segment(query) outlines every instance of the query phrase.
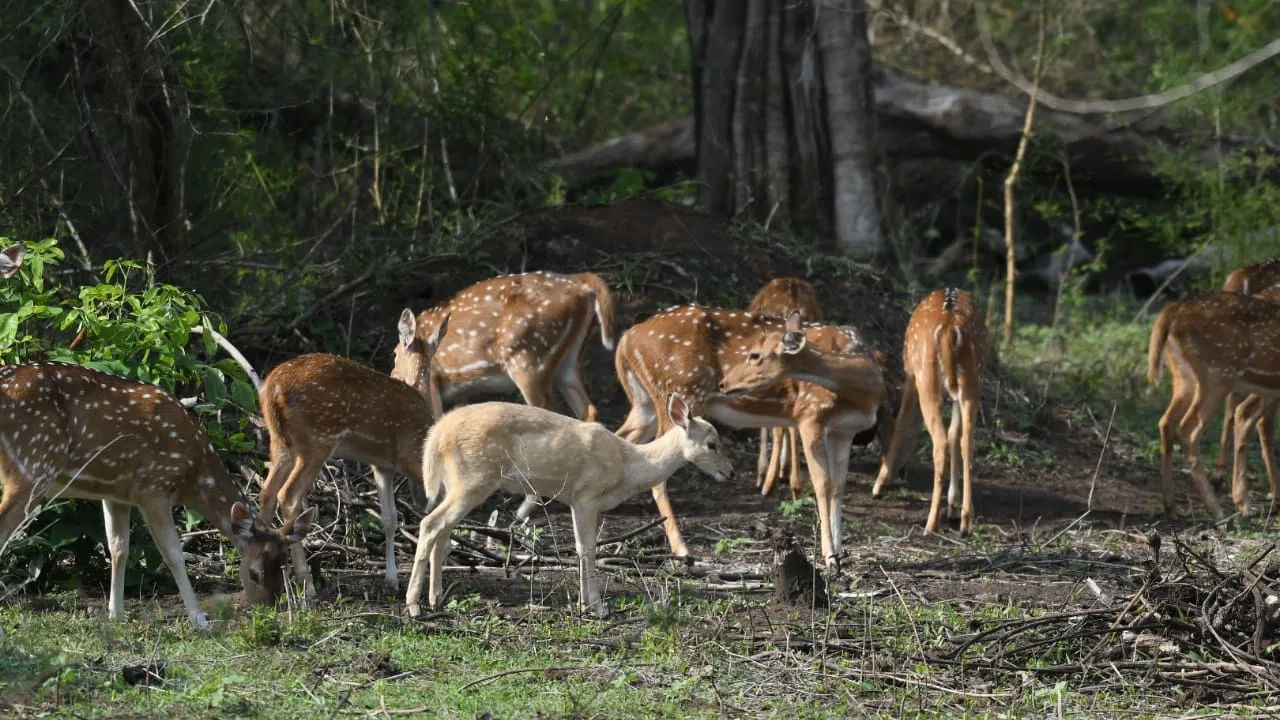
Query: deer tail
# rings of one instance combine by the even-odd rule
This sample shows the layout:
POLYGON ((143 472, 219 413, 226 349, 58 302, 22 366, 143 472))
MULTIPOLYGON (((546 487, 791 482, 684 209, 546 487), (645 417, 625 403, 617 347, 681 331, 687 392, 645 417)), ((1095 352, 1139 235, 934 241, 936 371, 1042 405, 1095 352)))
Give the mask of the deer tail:
POLYGON ((429 511, 438 503, 442 494, 443 484, 442 473, 445 469, 442 462, 441 434, 433 427, 423 445, 423 456, 422 479, 426 497, 425 510, 429 511))
POLYGON ((1149 338, 1148 363, 1148 379, 1151 384, 1157 384, 1160 380, 1162 364, 1161 358, 1173 317, 1173 304, 1164 308, 1157 317, 1149 338))
POLYGON ((615 306, 612 294, 607 284, 604 280, 594 273, 587 272, 574 275, 575 278, 589 287, 594 295, 594 309, 600 325, 602 345, 609 350, 613 350, 615 346, 614 340, 615 332, 615 306))
POLYGON ((952 324, 941 324, 935 330, 935 337, 937 341, 939 357, 947 392, 953 398, 959 396, 959 381, 957 363, 957 354, 963 343, 963 335, 959 326, 952 324))

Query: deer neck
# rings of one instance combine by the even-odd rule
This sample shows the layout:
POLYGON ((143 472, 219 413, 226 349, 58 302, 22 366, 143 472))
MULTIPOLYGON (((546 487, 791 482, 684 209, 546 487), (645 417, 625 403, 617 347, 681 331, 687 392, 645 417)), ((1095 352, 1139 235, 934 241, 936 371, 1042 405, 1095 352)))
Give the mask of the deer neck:
POLYGON ((816 384, 840 395, 858 394, 876 390, 884 384, 873 361, 866 357, 833 352, 824 352, 808 346, 792 356, 784 377, 816 384))
POLYGON ((686 463, 681 450, 682 433, 674 427, 661 436, 646 444, 629 444, 625 469, 624 482, 630 487, 638 491, 655 487, 666 480, 686 463))
POLYGON ((238 501, 248 504, 241 491, 212 448, 206 447, 204 463, 196 477, 194 486, 188 487, 181 498, 182 503, 198 511, 206 521, 217 529, 237 547, 241 546, 241 541, 231 525, 231 506, 238 501))

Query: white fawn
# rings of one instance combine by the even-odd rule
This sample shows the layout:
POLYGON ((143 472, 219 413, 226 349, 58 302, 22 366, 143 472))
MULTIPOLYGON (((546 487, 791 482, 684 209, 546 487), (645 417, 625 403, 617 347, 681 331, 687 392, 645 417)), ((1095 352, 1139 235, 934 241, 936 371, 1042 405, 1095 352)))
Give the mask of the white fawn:
MULTIPOLYGON (((813 286, 805 280, 794 277, 778 277, 769 281, 753 297, 748 306, 748 312, 779 318, 786 318, 796 312, 801 322, 822 323, 823 317, 813 286)), ((768 495, 785 468, 789 465, 789 482, 793 500, 800 492, 800 477, 799 436, 797 428, 760 428, 760 446, 757 464, 757 485, 761 490, 762 495, 768 495)))
MULTIPOLYGON (((813 325, 802 329, 807 341, 831 352, 817 359, 819 363, 848 354, 861 370, 859 381, 838 392, 811 383, 831 368, 813 368, 814 377, 781 380, 762 390, 748 394, 720 384, 722 375, 749 361, 750 346, 760 333, 782 333, 783 321, 739 311, 687 306, 674 308, 634 326, 622 335, 615 358, 619 378, 632 407, 618 435, 638 443, 667 431, 671 424, 661 399, 677 392, 687 398, 693 413, 736 428, 797 427, 815 495, 820 524, 820 549, 828 567, 837 568, 841 543, 841 499, 846 478, 851 444, 869 442, 881 417, 885 391, 881 369, 852 328, 813 325)), ((652 490, 674 555, 688 555, 664 482, 652 490)))
MULTIPOLYGON (((1160 421, 1163 501, 1167 513, 1175 510, 1171 457, 1173 439, 1178 438, 1187 454, 1192 477, 1206 507, 1216 519, 1223 514, 1207 479, 1198 446, 1205 427, 1230 392, 1253 396, 1236 409, 1235 418, 1248 424, 1249 405, 1256 402, 1260 407, 1254 411, 1269 416, 1276 400, 1280 398, 1280 328, 1276 303, 1264 298, 1225 292, 1212 292, 1168 304, 1157 317, 1150 336, 1148 355, 1148 379, 1153 385, 1159 381, 1162 361, 1170 367, 1173 380, 1169 406, 1160 421)), ((1233 476, 1232 497, 1238 511, 1245 515, 1250 511, 1243 467, 1243 445, 1249 426, 1237 426, 1235 442, 1237 463, 1233 476)), ((1264 453, 1270 453, 1270 436, 1266 438, 1264 453)), ((1273 494, 1278 490, 1269 467, 1273 494)))
POLYGON ((508 403, 491 402, 461 407, 447 413, 430 431, 423 452, 423 476, 427 492, 433 498, 445 497, 421 523, 414 563, 406 598, 408 612, 416 617, 429 563, 428 604, 437 606, 441 598, 442 570, 449 551, 451 529, 473 509, 498 490, 555 499, 570 506, 579 561, 581 607, 606 615, 595 578, 597 534, 601 515, 636 494, 662 483, 685 463, 691 463, 718 480, 726 480, 733 472, 714 426, 691 415, 686 401, 678 395, 671 395, 666 407, 673 424, 670 430, 649 444, 634 444, 614 435, 600 424, 581 421, 538 408, 508 403))
POLYGON ((982 390, 982 375, 987 353, 986 325, 969 292, 953 288, 935 291, 922 300, 913 311, 906 330, 903 353, 906 376, 895 431, 872 492, 873 497, 880 497, 886 483, 895 475, 903 454, 911 450, 920 418, 921 413, 932 442, 934 481, 929 514, 925 527, 925 533, 937 531, 942 513, 942 489, 946 472, 950 466, 950 480, 945 510, 947 518, 959 506, 959 531, 965 536, 973 530, 972 477, 973 437, 982 390), (949 430, 944 423, 942 415, 944 398, 950 398, 954 403, 949 430))
MULTIPOLYGON (((260 394, 260 408, 270 436, 270 469, 261 494, 260 519, 271 523, 278 503, 284 523, 294 522, 327 459, 334 456, 371 465, 379 499, 385 546, 385 585, 393 591, 399 588, 394 547, 397 525, 393 480, 397 472, 408 477, 415 498, 422 495, 421 448, 433 419, 432 404, 402 378, 392 377, 337 355, 318 353, 299 356, 276 366, 264 381, 260 394)), ((448 326, 447 316, 427 341, 415 336, 412 315, 402 324, 397 353, 410 346, 429 362, 448 326)), ((302 545, 292 546, 294 575, 304 587, 304 598, 315 598, 316 591, 302 545)))

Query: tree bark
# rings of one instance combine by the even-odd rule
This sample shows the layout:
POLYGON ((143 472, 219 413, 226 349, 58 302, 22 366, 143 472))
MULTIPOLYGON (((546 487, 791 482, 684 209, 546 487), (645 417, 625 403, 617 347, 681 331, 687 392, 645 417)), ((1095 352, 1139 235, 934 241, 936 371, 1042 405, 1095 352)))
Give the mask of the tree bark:
POLYGON ((692 53, 697 174, 701 182, 700 202, 707 211, 727 217, 740 216, 791 226, 821 236, 834 235, 838 249, 863 259, 877 255, 882 250, 879 211, 873 180, 874 148, 871 126, 870 61, 863 0, 795 0, 784 4, 767 0, 687 0, 687 12, 692 53))
POLYGON ((829 0, 818 9, 818 39, 823 61, 831 144, 833 196, 836 246, 845 254, 862 259, 875 257, 883 251, 879 208, 872 173, 874 161, 870 81, 870 53, 867 41, 864 0, 829 0))

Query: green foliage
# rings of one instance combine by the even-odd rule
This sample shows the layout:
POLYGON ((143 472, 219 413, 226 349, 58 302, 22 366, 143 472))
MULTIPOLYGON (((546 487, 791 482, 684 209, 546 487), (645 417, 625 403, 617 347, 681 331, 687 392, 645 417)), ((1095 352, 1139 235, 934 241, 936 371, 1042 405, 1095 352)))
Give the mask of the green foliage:
MULTIPOLYGON (((245 433, 249 413, 256 411, 256 392, 242 369, 230 359, 214 359, 213 329, 225 333, 225 325, 205 310, 199 296, 171 285, 156 282, 151 269, 133 261, 114 260, 104 263, 101 282, 74 287, 63 285, 59 269, 65 257, 56 240, 48 239, 27 245, 26 257, 16 276, 0 286, 0 362, 11 364, 42 358, 82 365, 157 385, 171 392, 204 387, 204 401, 197 409, 210 421, 233 402, 242 411, 225 416, 231 427, 209 422, 210 438, 219 449, 242 450, 253 445, 245 433), (203 344, 191 347, 191 327, 204 327, 203 344), (73 336, 84 334, 76 348, 70 347, 73 336)), ((41 530, 12 545, 4 558, 6 567, 46 587, 83 581, 106 583, 106 558, 94 548, 105 540, 101 514, 78 502, 58 501, 46 508, 37 521, 41 530)), ((133 529, 126 581, 131 587, 170 576, 142 523, 135 522, 133 529)), ((10 245, 8 238, 0 238, 0 244, 10 245)))

